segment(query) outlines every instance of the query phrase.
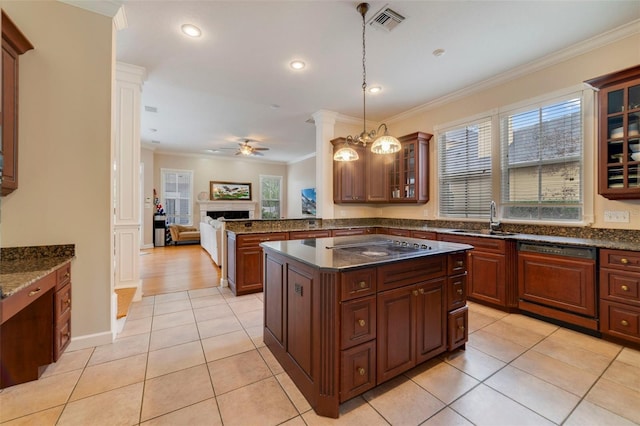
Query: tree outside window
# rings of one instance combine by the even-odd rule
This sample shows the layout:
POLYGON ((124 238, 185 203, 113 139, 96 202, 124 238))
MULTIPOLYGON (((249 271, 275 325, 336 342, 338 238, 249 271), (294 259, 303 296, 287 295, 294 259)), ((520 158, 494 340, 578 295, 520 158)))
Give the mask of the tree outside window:
POLYGON ((260 175, 260 199, 261 219, 281 219, 282 199, 282 176, 270 176, 260 175))

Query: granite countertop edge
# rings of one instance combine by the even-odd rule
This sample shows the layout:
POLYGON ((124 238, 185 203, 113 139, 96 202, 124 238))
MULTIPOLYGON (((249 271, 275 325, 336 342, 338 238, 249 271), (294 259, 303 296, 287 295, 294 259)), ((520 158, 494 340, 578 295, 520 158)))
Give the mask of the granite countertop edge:
POLYGON ((48 258, 46 265, 43 265, 39 268, 32 269, 28 271, 6 273, 3 271, 0 275, 1 298, 5 298, 15 294, 37 281, 70 262, 71 262, 72 258, 48 258))
MULTIPOLYGON (((459 228, 413 227, 409 226, 382 226, 391 229, 401 229, 431 232, 471 237, 488 238, 556 244, 563 244, 599 248, 623 250, 640 251, 640 246, 637 242, 617 241, 604 239, 590 238, 582 238, 521 233, 511 233, 508 235, 495 235, 474 233, 472 229, 470 232, 463 232, 466 230, 459 228)), ((285 229, 259 229, 227 230, 227 232, 236 235, 270 233, 304 231, 308 232, 339 229, 348 229, 369 228, 371 225, 336 226, 332 225, 330 226, 319 226, 314 228, 300 227, 293 227, 285 229)))

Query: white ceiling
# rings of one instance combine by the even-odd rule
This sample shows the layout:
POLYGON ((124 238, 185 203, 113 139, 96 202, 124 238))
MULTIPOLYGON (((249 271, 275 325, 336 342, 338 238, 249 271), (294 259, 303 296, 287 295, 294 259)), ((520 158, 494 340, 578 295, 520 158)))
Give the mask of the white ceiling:
MULTIPOLYGON (((116 60, 144 67, 147 73, 142 95, 142 105, 156 107, 158 113, 142 112, 141 132, 143 144, 158 141, 152 145, 157 151, 196 153, 213 156, 234 155, 233 149, 207 154, 206 149, 234 148, 240 139, 249 138, 260 141, 256 146, 269 147, 261 161, 291 162, 315 152, 315 126, 308 121, 313 113, 322 109, 362 119, 361 17, 356 9, 357 1, 124 1, 127 28, 117 32, 116 60), (180 25, 191 22, 202 29, 203 36, 193 40, 180 33, 180 25), (288 64, 295 59, 305 60, 307 67, 302 71, 292 71, 288 64)), ((636 29, 640 26, 640 1, 389 1, 389 7, 407 18, 390 33, 367 26, 367 81, 369 85, 382 85, 383 92, 367 96, 367 120, 380 121, 545 57, 582 41, 635 21, 636 29), (436 57, 431 53, 439 47, 447 51, 442 57, 436 57)), ((373 1, 367 19, 387 2, 373 1)))

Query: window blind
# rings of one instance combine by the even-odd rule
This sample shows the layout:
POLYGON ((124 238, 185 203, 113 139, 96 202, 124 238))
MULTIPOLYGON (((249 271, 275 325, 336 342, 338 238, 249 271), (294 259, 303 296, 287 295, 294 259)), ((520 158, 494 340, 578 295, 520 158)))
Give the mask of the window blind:
POLYGON ((492 199, 491 156, 491 118, 486 118, 479 121, 467 124, 444 131, 438 135, 439 177, 439 213, 441 217, 462 218, 488 218, 490 203, 492 199))
POLYGON ((192 193, 193 195, 192 185, 193 171, 186 171, 165 169, 161 169, 162 183, 162 197, 168 224, 175 224, 188 225, 192 223, 192 193))
POLYGON ((503 217, 514 219, 576 221, 582 219, 583 143, 582 105, 580 96, 572 96, 567 99, 547 105, 501 114, 500 118, 501 128, 502 173, 501 180, 503 217))

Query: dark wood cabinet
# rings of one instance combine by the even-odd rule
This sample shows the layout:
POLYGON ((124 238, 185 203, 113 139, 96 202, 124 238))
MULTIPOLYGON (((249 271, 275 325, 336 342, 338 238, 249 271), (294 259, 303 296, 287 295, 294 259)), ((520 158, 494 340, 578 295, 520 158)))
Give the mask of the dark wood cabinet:
MULTIPOLYGON (((366 171, 365 150, 364 146, 352 144, 351 147, 359 154, 359 160, 353 161, 333 161, 333 191, 334 203, 364 203, 366 200, 365 188, 366 182, 366 171)), ((334 152, 341 148, 345 142, 345 138, 338 138, 331 141, 334 147, 334 152)))
POLYGON ((236 235, 233 233, 227 233, 227 279, 230 288, 236 296, 251 293, 263 291, 263 256, 262 249, 259 244, 266 241, 279 241, 288 239, 288 232, 282 232, 278 233, 265 233, 236 235))
POLYGON ((323 416, 338 417, 340 403, 359 395, 415 366, 444 352, 464 345, 467 340, 467 323, 466 304, 455 310, 449 310, 449 305, 458 306, 464 298, 448 303, 449 283, 464 276, 464 253, 438 255, 343 271, 320 270, 269 247, 265 251, 265 322, 264 339, 267 346, 317 413, 323 416), (449 276, 450 271, 455 271, 455 276, 449 276))
POLYGON ((310 230, 308 231, 289 231, 289 240, 303 239, 307 239, 324 238, 331 236, 331 230, 310 230))
POLYGON ((431 134, 419 132, 399 137, 402 146, 401 150, 393 155, 393 160, 388 167, 389 183, 389 201, 393 203, 398 202, 426 203, 429 199, 429 175, 428 171, 429 159, 429 148, 428 143, 432 136, 431 134))
POLYGON ((599 273, 600 289, 600 330, 604 335, 627 342, 631 342, 637 345, 640 344, 640 252, 605 249, 600 249, 600 269, 599 273))
POLYGON ((417 238, 431 240, 436 240, 437 238, 437 234, 436 232, 428 231, 422 231, 412 230, 411 233, 411 237, 413 238, 417 238))
POLYGON ((365 235, 375 233, 375 230, 372 228, 347 228, 343 229, 335 229, 330 232, 332 237, 344 236, 361 235, 365 235))
POLYGON ((2 130, 2 155, 4 163, 2 169, 2 196, 7 195, 18 188, 18 149, 19 145, 18 130, 19 75, 19 56, 32 49, 33 45, 29 41, 2 10, 1 16, 2 38, 2 76, 0 120, 0 126, 2 130))
MULTIPOLYGON (((429 199, 429 148, 428 144, 432 135, 424 132, 416 132, 399 138, 403 148, 398 152, 393 154, 374 154, 366 147, 354 144, 349 145, 359 154, 359 160, 347 162, 334 161, 333 166, 334 188, 334 203, 426 203, 429 199)), ((343 146, 346 138, 336 138, 331 141, 334 147, 334 152, 343 146)))
POLYGON ((0 389, 17 384, 38 379, 47 365, 58 360, 60 356, 69 343, 71 335, 71 268, 69 263, 64 265, 12 295, 0 300, 0 389))
POLYGON ((518 305, 518 300, 516 266, 516 260, 517 254, 515 241, 495 238, 490 238, 444 234, 439 234, 438 238, 443 241, 455 242, 473 245, 475 248, 468 253, 468 275, 466 279, 467 289, 467 295, 469 299, 494 306, 514 310, 518 305))
POLYGON ((599 123, 598 148, 598 193, 608 199, 640 199, 640 65, 637 66, 588 80, 587 83, 599 89, 598 98, 598 119, 599 123))

